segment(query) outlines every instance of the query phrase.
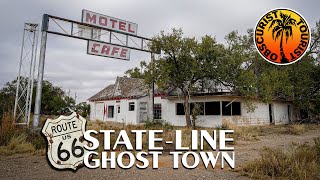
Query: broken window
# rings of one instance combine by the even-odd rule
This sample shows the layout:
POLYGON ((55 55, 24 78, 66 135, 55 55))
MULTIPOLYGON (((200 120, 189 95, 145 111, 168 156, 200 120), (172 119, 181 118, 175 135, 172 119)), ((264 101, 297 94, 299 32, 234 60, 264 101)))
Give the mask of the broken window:
POLYGON ((191 115, 193 110, 195 107, 196 105, 199 109, 199 115, 204 115, 204 103, 202 102, 197 102, 193 103, 190 103, 190 115, 191 115))
POLYGON ((213 102, 205 102, 205 115, 218 115, 222 114, 220 112, 221 108, 220 105, 220 101, 215 101, 213 102))
POLYGON ((154 104, 154 110, 153 111, 154 115, 154 119, 160 120, 161 119, 162 119, 161 115, 162 113, 161 104, 154 104))
POLYGON ((222 101, 222 115, 241 115, 241 103, 239 102, 232 102, 232 103, 228 101, 222 101))
POLYGON ((113 118, 114 116, 114 106, 108 106, 108 118, 113 118))
POLYGON ((241 115, 241 103, 239 102, 233 102, 232 105, 232 115, 241 115))
POLYGON ((222 115, 231 115, 231 103, 228 101, 222 101, 222 115))
POLYGON ((134 111, 135 107, 135 103, 133 102, 129 102, 129 111, 134 111))
POLYGON ((176 103, 176 115, 185 115, 184 107, 183 103, 176 103))

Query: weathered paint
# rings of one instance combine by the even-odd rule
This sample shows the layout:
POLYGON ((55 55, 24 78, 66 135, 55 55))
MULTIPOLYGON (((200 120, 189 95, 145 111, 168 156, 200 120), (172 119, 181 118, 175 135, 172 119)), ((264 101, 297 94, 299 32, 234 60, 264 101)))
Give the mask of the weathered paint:
MULTIPOLYGON (((189 102, 198 102, 221 101, 232 101, 241 102, 241 116, 225 116, 221 114, 219 115, 200 115, 197 124, 203 127, 214 127, 222 125, 223 121, 227 121, 234 124, 242 126, 249 125, 259 125, 270 124, 269 111, 269 104, 261 102, 255 99, 249 100, 249 101, 255 108, 253 112, 249 112, 244 101, 241 97, 223 96, 206 96, 204 97, 191 97, 189 102)), ((178 126, 186 126, 185 115, 176 115, 176 103, 184 103, 183 98, 167 99, 160 97, 155 97, 155 104, 161 103, 162 109, 162 119, 168 122, 173 125, 178 126)), ((120 100, 121 112, 122 121, 117 120, 114 118, 108 118, 107 121, 122 122, 128 124, 140 124, 139 113, 139 102, 148 102, 148 116, 152 118, 152 102, 151 97, 147 96, 130 101, 136 102, 136 106, 135 111, 128 111, 128 106, 129 100, 120 100)), ((291 103, 290 102, 272 101, 274 113, 273 111, 274 120, 275 124, 288 124, 289 122, 288 107, 291 103)), ((92 114, 97 106, 95 105, 100 102, 90 102, 91 111, 90 120, 99 119, 92 114)), ((108 104, 112 105, 116 104, 114 99, 107 101, 102 101, 108 104)))
POLYGON ((82 117, 74 113, 69 116, 61 116, 56 119, 47 119, 43 127, 42 132, 46 137, 48 142, 47 156, 52 166, 58 169, 63 169, 70 168, 76 170, 83 162, 84 154, 88 151, 82 146, 90 144, 82 138, 85 131, 86 120, 82 117))

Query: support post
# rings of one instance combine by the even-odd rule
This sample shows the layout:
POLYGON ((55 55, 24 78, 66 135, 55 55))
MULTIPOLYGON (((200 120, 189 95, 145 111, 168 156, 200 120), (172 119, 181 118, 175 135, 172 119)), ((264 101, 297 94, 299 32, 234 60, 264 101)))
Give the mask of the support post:
POLYGON ((39 64, 38 71, 37 88, 35 101, 34 118, 33 123, 33 127, 34 129, 38 128, 40 120, 41 101, 42 91, 42 87, 44 71, 45 59, 46 46, 47 42, 47 34, 49 23, 49 18, 48 14, 44 14, 42 20, 42 30, 40 52, 39 64))
POLYGON ((35 52, 34 50, 36 42, 36 37, 37 31, 36 33, 37 26, 34 30, 33 36, 31 57, 29 73, 28 83, 27 86, 28 86, 27 90, 27 94, 26 103, 25 112, 26 116, 24 118, 24 123, 27 123, 27 128, 29 128, 29 120, 30 114, 29 110, 31 106, 32 102, 32 98, 31 89, 32 85, 31 84, 33 81, 34 76, 31 75, 33 75, 32 73, 34 60, 34 56, 35 52))
POLYGON ((154 55, 151 51, 151 55, 152 69, 153 78, 152 81, 152 120, 154 123, 154 100, 155 96, 154 95, 155 91, 155 87, 154 84, 155 86, 154 77, 154 55))
POLYGON ((35 69, 37 61, 37 57, 36 59, 37 53, 38 43, 39 33, 39 29, 36 33, 35 50, 35 56, 32 66, 33 66, 32 69, 32 75, 31 84, 29 101, 30 103, 28 109, 28 113, 27 126, 29 129, 30 123, 31 114, 32 100, 33 95, 34 79, 35 69))
POLYGON ((41 101, 42 91, 42 87, 44 71, 45 57, 46 45, 47 37, 47 33, 46 31, 42 31, 41 42, 40 52, 39 65, 38 74, 37 85, 37 89, 35 102, 34 117, 33 124, 33 128, 38 128, 40 120, 41 101))
POLYGON ((26 28, 24 24, 24 28, 22 41, 21 52, 20 57, 19 68, 19 72, 17 81, 16 94, 15 100, 14 111, 14 122, 16 122, 17 115, 17 111, 19 98, 20 82, 21 67, 23 59, 23 52, 25 37, 25 28, 26 28))

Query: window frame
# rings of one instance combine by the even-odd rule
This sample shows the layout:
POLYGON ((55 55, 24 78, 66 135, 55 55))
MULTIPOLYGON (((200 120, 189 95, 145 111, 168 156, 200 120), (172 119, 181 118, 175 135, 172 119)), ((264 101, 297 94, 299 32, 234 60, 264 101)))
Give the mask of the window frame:
POLYGON ((192 112, 192 111, 194 107, 194 104, 198 103, 196 104, 202 104, 202 112, 198 115, 202 116, 205 115, 205 106, 204 102, 190 102, 189 105, 189 112, 191 116, 192 112))
MULTIPOLYGON (((221 101, 206 101, 208 102, 204 102, 204 111, 206 116, 210 116, 221 115, 222 113, 221 108, 222 110, 221 105, 221 101), (218 113, 214 112, 211 114, 206 113, 210 111, 207 111, 209 107, 208 106, 209 102, 210 103, 217 105, 217 104, 219 105, 218 109, 219 107, 218 111, 219 111, 218 113)), ((214 111, 215 110, 211 110, 210 112, 214 111)), ((211 108, 215 108, 217 107, 213 107, 211 108)), ((213 104, 212 106, 214 106, 213 104)))
POLYGON ((237 102, 232 102, 232 116, 241 116, 242 115, 241 106, 241 102, 235 101, 237 102), (235 107, 234 109, 235 106, 233 105, 237 103, 238 104, 239 102, 239 114, 237 113, 238 114, 233 113, 235 112, 235 107))
POLYGON ((153 112, 153 116, 155 120, 161 120, 162 118, 162 104, 160 103, 156 103, 155 105, 154 103, 153 112), (160 109, 157 109, 158 108, 160 109))
POLYGON ((108 112, 107 112, 107 116, 108 118, 114 118, 114 105, 108 105, 108 112), (112 112, 112 114, 109 113, 112 112), (111 110, 112 109, 112 111, 111 110), (110 115, 112 115, 110 116, 110 115))
POLYGON ((185 103, 176 103, 176 115, 180 116, 181 115, 185 115, 184 104, 185 103), (180 109, 182 107, 182 111, 178 111, 178 107, 179 106, 181 105, 181 107, 179 107, 180 109), (178 113, 179 112, 181 113, 178 113))
POLYGON ((128 104, 129 108, 128 106, 128 111, 135 111, 135 102, 129 102, 128 104), (131 108, 132 106, 133 108, 134 109, 131 108))
POLYGON ((222 101, 222 115, 225 116, 240 116, 242 115, 241 108, 241 102, 237 101, 233 102, 229 101, 222 101), (224 114, 225 110, 224 112, 224 108, 229 108, 227 109, 229 113, 230 110, 230 113, 226 114, 224 114), (235 107, 239 108, 238 111, 240 113, 235 114, 234 112, 236 112, 235 108, 234 110, 235 107), (224 103, 226 103, 226 105, 229 104, 229 106, 227 107, 225 107, 224 103), (235 104, 239 104, 239 106, 234 106, 235 104))

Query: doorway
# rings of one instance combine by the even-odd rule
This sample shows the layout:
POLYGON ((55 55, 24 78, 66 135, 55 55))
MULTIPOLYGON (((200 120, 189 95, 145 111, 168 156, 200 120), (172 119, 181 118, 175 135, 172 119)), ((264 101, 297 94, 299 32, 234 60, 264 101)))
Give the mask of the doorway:
POLYGON ((120 116, 121 108, 120 110, 120 105, 118 105, 120 104, 116 105, 116 120, 117 122, 121 122, 120 116))
POLYGON ((274 117, 274 109, 273 104, 269 104, 269 116, 270 124, 273 125, 275 124, 274 117))
POLYGON ((291 105, 288 105, 288 122, 291 123, 291 105))

